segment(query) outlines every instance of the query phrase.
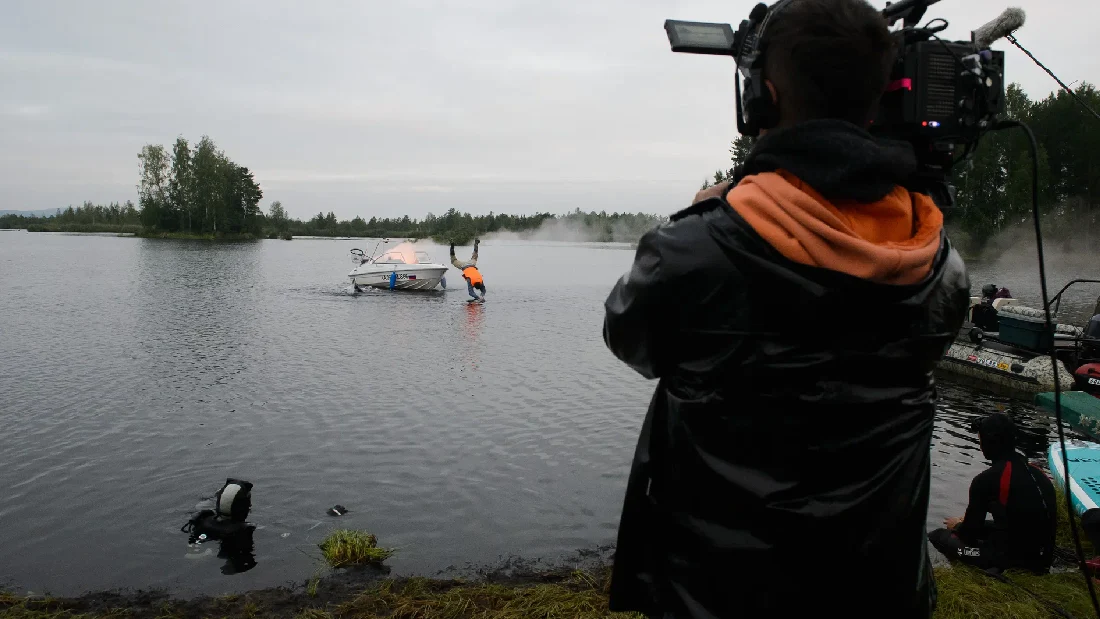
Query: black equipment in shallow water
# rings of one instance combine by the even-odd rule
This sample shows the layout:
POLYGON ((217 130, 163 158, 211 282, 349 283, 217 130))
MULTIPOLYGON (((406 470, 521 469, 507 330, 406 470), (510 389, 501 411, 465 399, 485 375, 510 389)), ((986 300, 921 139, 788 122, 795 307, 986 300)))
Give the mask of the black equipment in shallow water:
MULTIPOLYGON (((941 209, 955 206, 955 189, 946 180, 954 164, 972 152, 980 137, 994 126, 998 116, 1005 111, 1004 52, 987 50, 989 43, 1010 33, 1023 24, 1023 11, 1014 8, 974 32, 971 42, 945 42, 936 35, 948 25, 941 18, 938 25, 917 26, 928 6, 939 0, 904 0, 889 5, 881 12, 891 25, 902 19, 903 27, 892 32, 898 40, 898 52, 889 83, 870 128, 873 135, 911 142, 917 155, 918 167, 907 188, 930 195, 941 209)), ((729 24, 667 20, 664 24, 673 52, 732 56, 737 62, 735 99, 739 134, 754 136, 778 123, 778 111, 764 82, 765 57, 769 43, 767 27, 771 19, 785 10, 792 0, 780 0, 771 7, 758 3, 735 32, 729 24)))
POLYGON ((247 521, 251 506, 251 491, 253 483, 229 477, 223 487, 216 494, 215 510, 201 510, 190 519, 180 530, 189 534, 188 544, 193 544, 214 541, 219 541, 219 557, 227 560, 221 571, 225 574, 232 574, 247 571, 256 565, 253 550, 253 534, 256 526, 247 521))
POLYGON ((180 530, 190 534, 192 543, 222 538, 240 533, 245 530, 255 528, 247 520, 251 507, 251 495, 252 483, 232 478, 228 478, 222 488, 215 495, 216 501, 215 510, 202 510, 195 514, 180 530))
POLYGON ((217 500, 216 512, 218 516, 240 522, 246 520, 251 508, 251 490, 254 486, 250 482, 229 478, 221 490, 216 494, 217 500))

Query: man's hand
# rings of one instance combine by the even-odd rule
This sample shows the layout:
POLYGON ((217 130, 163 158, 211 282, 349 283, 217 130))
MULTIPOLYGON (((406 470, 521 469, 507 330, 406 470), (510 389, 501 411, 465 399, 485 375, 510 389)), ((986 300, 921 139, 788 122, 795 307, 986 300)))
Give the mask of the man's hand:
POLYGON ((963 518, 957 517, 949 517, 944 520, 945 527, 949 530, 953 530, 957 528, 959 524, 963 521, 963 518))
POLYGON ((724 198, 725 194, 730 190, 731 183, 727 181, 700 191, 696 194, 692 204, 695 204, 704 200, 714 197, 724 198))

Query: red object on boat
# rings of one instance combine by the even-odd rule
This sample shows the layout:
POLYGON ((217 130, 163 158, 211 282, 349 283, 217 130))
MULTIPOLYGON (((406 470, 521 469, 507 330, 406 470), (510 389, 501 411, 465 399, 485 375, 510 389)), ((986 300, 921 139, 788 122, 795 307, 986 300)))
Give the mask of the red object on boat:
POLYGON ((1078 368, 1075 373, 1075 379, 1077 388, 1100 399, 1100 363, 1089 363, 1078 368))
POLYGON ((1095 557, 1092 559, 1086 560, 1086 566, 1091 572, 1095 574, 1100 571, 1100 557, 1095 557))

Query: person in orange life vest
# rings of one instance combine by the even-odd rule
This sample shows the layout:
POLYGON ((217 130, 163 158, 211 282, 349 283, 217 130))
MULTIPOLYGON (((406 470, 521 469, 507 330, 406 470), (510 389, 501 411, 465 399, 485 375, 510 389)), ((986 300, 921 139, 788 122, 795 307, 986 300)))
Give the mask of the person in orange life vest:
POLYGON ((450 256, 452 264, 461 271, 468 287, 468 292, 473 299, 480 302, 484 302, 486 291, 484 280, 476 266, 478 258, 478 247, 481 240, 475 239, 473 252, 470 260, 465 262, 458 260, 455 254, 455 247, 453 243, 450 246, 450 256), (480 297, 476 292, 480 291, 480 297))

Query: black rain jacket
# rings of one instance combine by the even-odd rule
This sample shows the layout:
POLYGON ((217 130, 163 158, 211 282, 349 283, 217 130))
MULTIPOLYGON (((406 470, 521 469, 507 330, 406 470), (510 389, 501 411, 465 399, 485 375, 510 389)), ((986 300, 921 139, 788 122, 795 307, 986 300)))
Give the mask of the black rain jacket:
MULTIPOLYGON (((621 517, 610 593, 612 610, 636 610, 654 617, 773 617, 834 615, 846 617, 928 618, 936 603, 925 526, 929 497, 930 452, 936 394, 932 370, 958 332, 968 306, 969 284, 964 264, 943 234, 931 274, 920 284, 901 286, 872 283, 843 273, 791 262, 764 241, 724 200, 714 198, 690 207, 640 239, 632 269, 619 281, 607 299, 604 338, 614 354, 644 376, 659 379, 637 445, 621 517)), ((828 198, 887 190, 911 170, 912 152, 835 121, 760 139, 744 171, 787 168, 828 198)))

